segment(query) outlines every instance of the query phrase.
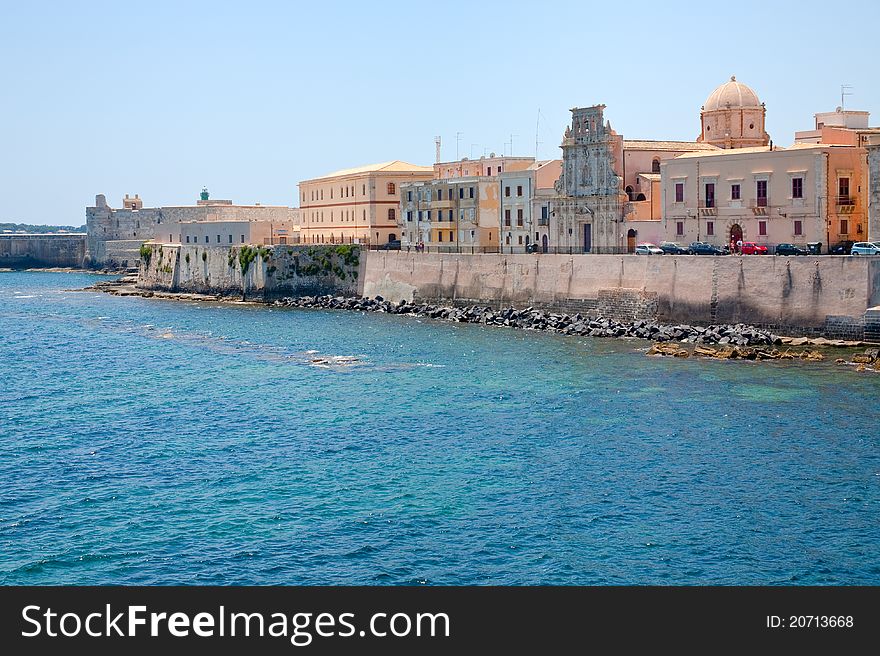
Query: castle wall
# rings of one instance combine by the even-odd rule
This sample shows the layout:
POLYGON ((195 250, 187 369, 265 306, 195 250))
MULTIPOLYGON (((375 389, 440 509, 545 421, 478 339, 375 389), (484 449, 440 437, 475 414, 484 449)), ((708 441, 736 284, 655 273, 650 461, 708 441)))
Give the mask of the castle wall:
POLYGON ((82 266, 86 255, 86 234, 23 234, 21 235, 0 235, 0 268, 63 267, 77 268, 82 266))

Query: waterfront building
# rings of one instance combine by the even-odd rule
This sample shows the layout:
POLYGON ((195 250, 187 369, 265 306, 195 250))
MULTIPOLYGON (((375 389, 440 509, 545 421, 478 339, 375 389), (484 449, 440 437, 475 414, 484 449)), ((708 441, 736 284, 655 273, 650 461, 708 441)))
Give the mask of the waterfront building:
POLYGON ((434 176, 434 168, 397 160, 337 171, 317 178, 301 181, 299 187, 302 243, 353 243, 378 245, 397 240, 401 234, 398 219, 401 186, 413 182, 431 180, 434 176))
POLYGON ((806 244, 819 241, 827 247, 844 240, 860 240, 866 237, 864 215, 867 204, 867 185, 863 177, 864 149, 834 144, 795 144, 787 148, 765 146, 683 154, 661 164, 663 231, 668 240, 682 242, 705 241, 720 247, 739 240, 752 241, 771 246, 781 243, 806 244))
POLYGON ((562 159, 537 161, 529 168, 533 173, 534 183, 533 187, 534 191, 531 201, 532 230, 534 234, 534 243, 539 244, 539 250, 545 253, 549 252, 554 236, 551 232, 552 226, 551 219, 554 209, 554 200, 556 196, 555 185, 561 174, 562 166, 562 159))
POLYGON ((866 145, 867 156, 869 200, 868 209, 868 238, 873 241, 880 240, 880 135, 871 135, 866 145))
POLYGON ((433 167, 433 179, 401 185, 399 203, 399 226, 402 248, 409 249, 422 242, 427 250, 476 253, 499 252, 502 246, 502 225, 506 211, 513 228, 517 226, 518 216, 522 223, 516 235, 504 233, 511 246, 526 240, 526 216, 530 214, 530 190, 534 187, 529 169, 534 163, 534 158, 497 156, 493 153, 478 160, 462 159, 457 161, 436 163, 433 167), (505 184, 508 188, 505 196, 505 184))
POLYGON ((86 207, 87 247, 89 260, 93 265, 126 267, 135 265, 139 258, 139 248, 145 242, 153 240, 171 243, 186 243, 186 238, 197 239, 202 243, 207 235, 214 245, 235 243, 279 243, 281 238, 294 244, 299 224, 299 209, 285 206, 237 205, 230 200, 211 200, 206 189, 194 205, 145 207, 139 195, 123 197, 123 208, 113 208, 108 205, 105 195, 97 194, 94 207, 86 207))

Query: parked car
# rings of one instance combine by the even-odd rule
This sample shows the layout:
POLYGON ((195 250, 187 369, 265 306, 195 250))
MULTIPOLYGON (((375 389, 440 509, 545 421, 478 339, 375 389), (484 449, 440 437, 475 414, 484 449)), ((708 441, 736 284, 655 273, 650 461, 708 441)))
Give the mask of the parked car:
POLYGON ((820 242, 807 242, 807 247, 809 254, 816 255, 821 255, 822 243, 820 242))
POLYGON ((852 246, 856 243, 850 240, 846 240, 838 243, 831 247, 829 253, 833 255, 850 255, 852 246))
POLYGON ((880 242, 855 242, 852 247, 850 254, 853 255, 880 255, 880 242))
POLYGON ((767 254, 768 250, 767 246, 755 243, 756 242, 743 242, 742 244, 741 251, 743 255, 750 255, 755 254, 760 255, 767 254))
POLYGON ((790 243, 781 243, 776 246, 774 254, 787 256, 794 255, 808 255, 809 251, 806 249, 790 243))
POLYGON ((640 244, 635 247, 635 255, 663 255, 664 251, 660 248, 654 244, 650 243, 643 243, 645 244, 640 244))
POLYGON ((674 242, 663 241, 659 244, 659 248, 666 254, 679 255, 687 255, 692 254, 689 249, 674 242))
POLYGON ((694 255, 723 255, 724 251, 706 242, 694 242, 690 244, 689 249, 694 255))
POLYGON ((378 250, 401 250, 401 240, 393 240, 386 243, 382 244, 378 247, 378 250))

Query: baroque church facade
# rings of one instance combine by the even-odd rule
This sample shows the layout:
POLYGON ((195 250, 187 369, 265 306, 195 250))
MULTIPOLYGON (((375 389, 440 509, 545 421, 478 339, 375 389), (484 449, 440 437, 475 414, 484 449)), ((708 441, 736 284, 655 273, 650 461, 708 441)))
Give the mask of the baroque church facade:
POLYGON ((557 248, 571 252, 614 253, 621 251, 621 231, 627 199, 623 186, 623 179, 618 173, 623 154, 623 140, 604 119, 604 104, 572 109, 572 123, 566 130, 561 146, 563 153, 562 173, 556 184, 557 198, 555 203, 556 233, 557 248))

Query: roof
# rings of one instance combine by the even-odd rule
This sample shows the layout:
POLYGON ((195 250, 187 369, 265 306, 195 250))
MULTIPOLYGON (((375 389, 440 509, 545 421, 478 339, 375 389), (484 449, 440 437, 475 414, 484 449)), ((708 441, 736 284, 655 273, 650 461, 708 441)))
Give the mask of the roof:
POLYGON ((703 151, 718 150, 718 147, 711 144, 686 141, 666 141, 644 140, 624 140, 623 145, 624 150, 642 150, 649 151, 653 150, 664 151, 703 151))
POLYGON ((535 162, 530 166, 529 166, 527 170, 537 170, 542 168, 545 166, 552 164, 559 163, 561 164, 562 160, 560 159, 553 159, 549 160, 540 160, 535 162))
POLYGON ((806 150, 818 150, 833 147, 831 144, 822 144, 802 143, 798 142, 787 148, 776 146, 771 151, 769 146, 761 146, 730 149, 716 149, 712 151, 704 152, 690 152, 679 155, 674 159, 683 159, 699 157, 708 157, 743 154, 768 153, 779 153, 806 150))
POLYGON ((749 108, 758 108, 762 106, 757 94, 748 86, 737 81, 734 75, 731 79, 718 87, 710 94, 703 107, 704 111, 713 111, 726 109, 749 108))
POLYGON ((641 177, 653 181, 657 181, 661 180, 661 174, 649 173, 637 173, 638 177, 641 177))
POLYGON ((433 174, 433 167, 416 165, 399 160, 391 161, 373 164, 347 169, 340 170, 321 176, 307 180, 306 181, 337 177, 342 177, 360 174, 378 172, 409 172, 428 173, 433 174))

